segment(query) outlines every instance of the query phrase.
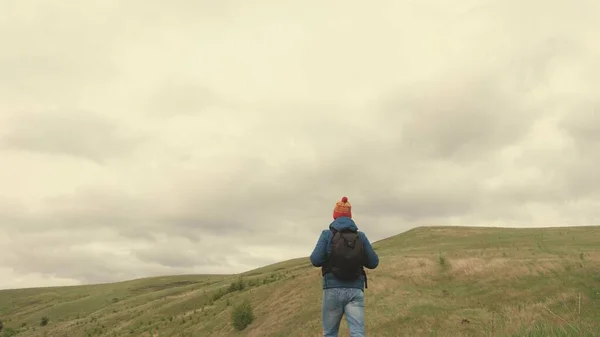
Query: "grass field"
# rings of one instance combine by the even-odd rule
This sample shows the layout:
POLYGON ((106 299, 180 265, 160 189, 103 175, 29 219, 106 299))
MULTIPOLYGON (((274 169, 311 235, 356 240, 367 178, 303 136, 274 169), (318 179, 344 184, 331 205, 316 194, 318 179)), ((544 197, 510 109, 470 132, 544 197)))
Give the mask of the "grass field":
MULTIPOLYGON (((517 229, 470 227, 421 227, 375 243, 374 247, 380 256, 380 268, 369 272, 369 287, 366 291, 366 323, 368 336, 451 336, 600 336, 600 227, 575 227, 536 229, 517 229)), ((320 313, 321 293, 320 270, 311 266, 307 257, 280 263, 237 275, 200 275, 156 277, 111 284, 12 290, 0 291, 0 318, 4 323, 4 335, 69 337, 108 336, 319 336, 321 331, 320 313), (236 332, 232 326, 231 310, 245 300, 249 300, 254 310, 254 320, 243 332, 236 332), (49 320, 46 326, 39 324, 44 316, 49 320)), ((348 336, 347 327, 343 321, 340 336, 348 336)))

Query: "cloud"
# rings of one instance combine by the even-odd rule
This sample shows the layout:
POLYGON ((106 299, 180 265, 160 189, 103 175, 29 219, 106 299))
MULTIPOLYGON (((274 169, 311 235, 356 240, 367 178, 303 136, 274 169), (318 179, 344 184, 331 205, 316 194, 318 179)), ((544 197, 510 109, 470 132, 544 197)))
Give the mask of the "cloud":
POLYGON ((0 21, 7 50, 0 57, 0 145, 0 244, 7 253, 0 256, 1 287, 107 282, 163 274, 239 272, 277 261, 309 255, 320 232, 330 224, 333 205, 343 195, 350 197, 356 222, 373 242, 422 224, 530 226, 598 224, 598 121, 599 49, 595 41, 597 2, 570 4, 540 2, 461 4, 444 7, 440 1, 324 4, 316 12, 305 2, 272 2, 265 11, 241 2, 96 2, 75 5, 65 1, 33 7, 35 2, 14 2, 0 21))
POLYGON ((0 56, 0 90, 3 102, 11 102, 18 106, 39 105, 47 107, 54 105, 77 105, 93 92, 98 90, 104 85, 111 82, 120 72, 119 66, 112 57, 114 52, 119 50, 119 36, 124 28, 122 21, 113 20, 111 1, 94 1, 84 5, 61 0, 50 3, 36 1, 6 2, 0 17, 0 38, 3 42, 3 51, 0 56))
POLYGON ((160 83, 147 106, 147 111, 152 115, 167 117, 171 117, 179 115, 200 114, 210 114, 210 108, 214 105, 225 105, 229 103, 224 101, 208 88, 197 83, 193 80, 188 80, 179 78, 165 78, 160 83))
POLYGON ((124 133, 120 128, 118 124, 99 114, 81 110, 66 110, 19 114, 15 116, 8 127, 8 134, 3 137, 3 145, 20 150, 61 155, 68 155, 103 163, 108 157, 127 155, 133 151, 137 142, 141 140, 140 136, 124 133))

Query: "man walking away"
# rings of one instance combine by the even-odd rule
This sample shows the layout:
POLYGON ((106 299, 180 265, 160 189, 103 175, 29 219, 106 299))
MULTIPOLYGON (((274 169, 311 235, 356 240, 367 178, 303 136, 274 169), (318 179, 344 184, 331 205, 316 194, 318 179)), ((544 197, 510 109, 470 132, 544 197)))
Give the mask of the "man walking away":
POLYGON ((351 205, 347 197, 343 197, 335 206, 333 213, 334 221, 329 225, 329 229, 323 230, 310 257, 311 263, 316 267, 321 267, 323 276, 322 281, 323 290, 322 309, 322 321, 324 333, 323 337, 337 337, 342 317, 345 315, 349 328, 351 337, 364 337, 364 288, 369 288, 364 268, 375 269, 379 263, 379 259, 364 232, 359 232, 356 223, 352 220, 351 205))

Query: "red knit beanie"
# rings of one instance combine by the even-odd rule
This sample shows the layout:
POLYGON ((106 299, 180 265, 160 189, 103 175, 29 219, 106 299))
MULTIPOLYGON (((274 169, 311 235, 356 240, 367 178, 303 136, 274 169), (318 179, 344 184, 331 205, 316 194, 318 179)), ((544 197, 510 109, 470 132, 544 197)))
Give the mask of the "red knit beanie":
POLYGON ((341 200, 337 202, 334 208, 333 213, 333 218, 336 219, 341 216, 352 218, 351 207, 351 205, 347 197, 343 196, 341 200))

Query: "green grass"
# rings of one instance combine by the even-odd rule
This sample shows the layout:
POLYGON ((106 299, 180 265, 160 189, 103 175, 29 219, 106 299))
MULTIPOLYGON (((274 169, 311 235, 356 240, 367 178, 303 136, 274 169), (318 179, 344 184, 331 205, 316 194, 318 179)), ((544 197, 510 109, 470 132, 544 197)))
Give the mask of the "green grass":
MULTIPOLYGON (((370 288, 366 290, 366 316, 367 334, 373 336, 436 336, 445 337, 476 336, 583 336, 600 336, 600 227, 577 227, 534 229, 485 228, 475 227, 421 227, 375 243, 381 262, 378 270, 368 271, 370 288)), ((111 284, 11 290, 0 291, 0 317, 7 331, 15 331, 19 337, 38 336, 318 336, 321 330, 320 314, 321 294, 320 270, 311 266, 305 257, 268 266, 237 275, 188 275, 147 278, 111 284), (254 320, 242 331, 237 333, 232 324, 232 311, 247 299, 252 304, 254 320), (42 317, 50 318, 46 326, 40 326, 42 317)), ((346 324, 343 320, 341 336, 348 336, 346 324)))

